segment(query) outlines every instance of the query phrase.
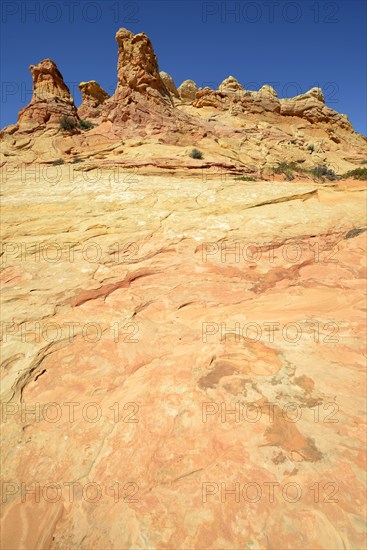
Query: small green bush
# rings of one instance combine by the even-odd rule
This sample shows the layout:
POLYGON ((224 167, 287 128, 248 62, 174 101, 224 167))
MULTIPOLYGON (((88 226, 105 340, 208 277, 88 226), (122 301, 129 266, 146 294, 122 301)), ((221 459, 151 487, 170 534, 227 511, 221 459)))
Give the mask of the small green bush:
POLYGON ((194 159, 203 159, 203 153, 199 150, 195 148, 193 148, 189 154, 190 157, 194 159))
POLYGON ((60 122, 60 129, 64 131, 70 131, 74 130, 77 126, 77 124, 75 120, 65 115, 61 117, 60 122))
POLYGON ((321 178, 325 177, 330 180, 334 180, 338 178, 337 177, 335 173, 332 169, 327 168, 326 166, 321 166, 321 165, 313 168, 310 172, 314 177, 318 179, 323 179, 321 178))
POLYGON ((295 179, 294 178, 293 172, 289 171, 285 171, 284 174, 285 178, 287 181, 291 181, 295 179))
POLYGON ((294 179, 294 177, 293 172, 300 169, 296 162, 292 162, 288 163, 284 162, 281 162, 278 166, 274 168, 274 173, 277 174, 283 174, 288 182, 294 179))
POLYGON ((367 179, 367 168, 359 168, 349 171, 342 176, 345 178, 346 178, 350 177, 354 179, 366 181, 367 179))
POLYGON ((255 178, 247 176, 241 176, 239 177, 238 177, 233 178, 237 181, 248 181, 253 182, 258 181, 255 178))
POLYGON ((52 162, 52 166, 57 166, 62 165, 66 162, 62 159, 58 159, 52 162))
POLYGON ((315 146, 313 144, 309 144, 311 145, 308 145, 307 150, 311 152, 312 154, 315 150, 315 146))
POLYGON ((92 128, 94 128, 94 124, 90 121, 82 119, 81 118, 78 124, 78 128, 82 130, 88 130, 92 128))
POLYGON ((366 227, 362 228, 356 228, 349 231, 347 233, 345 236, 345 239, 348 239, 353 238, 365 232, 367 229, 366 227))
POLYGON ((84 159, 78 158, 80 157, 76 157, 70 162, 73 164, 84 162, 84 159))
POLYGON ((298 169, 297 163, 293 162, 290 163, 282 162, 274 169, 274 173, 279 174, 285 173, 286 172, 293 171, 298 169))

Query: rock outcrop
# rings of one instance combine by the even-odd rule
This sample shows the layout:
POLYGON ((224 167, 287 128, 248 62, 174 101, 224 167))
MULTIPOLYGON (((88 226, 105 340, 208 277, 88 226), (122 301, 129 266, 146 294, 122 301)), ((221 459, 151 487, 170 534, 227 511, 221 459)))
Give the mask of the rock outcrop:
POLYGON ((277 94, 277 93, 274 88, 269 85, 263 85, 258 92, 258 94, 262 94, 264 96, 278 97, 277 94))
POLYGON ((225 110, 229 109, 231 100, 229 99, 227 94, 218 90, 213 90, 208 87, 203 88, 199 88, 196 94, 193 106, 197 108, 207 107, 211 107, 215 109, 225 110), (228 99, 228 101, 225 100, 228 99))
POLYGON ((159 72, 160 76, 162 80, 166 87, 169 91, 174 97, 179 98, 179 94, 176 87, 173 79, 167 72, 161 71, 159 72))
POLYGON ((34 92, 31 103, 19 113, 19 123, 5 128, 1 133, 3 141, 0 157, 0 165, 12 162, 54 162, 61 159, 66 162, 82 156, 103 163, 137 163, 135 156, 143 153, 145 160, 140 159, 145 166, 169 167, 198 166, 199 162, 188 159, 188 152, 194 146, 209 148, 211 160, 207 162, 237 170, 239 165, 250 173, 285 161, 299 163, 308 170, 320 165, 327 165, 338 174, 342 174, 360 164, 366 155, 366 139, 354 131, 347 117, 327 107, 321 89, 315 88, 294 98, 279 99, 275 90, 267 84, 256 91, 245 90, 235 77, 229 76, 216 89, 198 88, 193 80, 185 80, 177 90, 170 75, 159 71, 157 59, 150 40, 144 33, 135 34, 123 28, 115 34, 118 45, 118 83, 112 98, 94 81, 80 83, 83 100, 78 111, 55 63, 48 59, 31 68, 34 84, 34 92), (94 129, 85 128, 73 133, 58 133, 59 120, 64 115, 78 122, 79 117, 93 121, 94 129), (120 142, 142 138, 145 150, 136 153, 120 142))
POLYGON ((240 93, 244 92, 244 90, 243 86, 239 83, 237 79, 232 76, 230 76, 224 80, 223 81, 220 85, 218 89, 220 92, 231 93, 240 93))
POLYGON ((212 90, 208 87, 198 90, 193 106, 199 108, 206 107, 210 107, 224 111, 230 111, 232 115, 260 114, 265 112, 280 113, 280 103, 276 96, 266 89, 255 92, 246 91, 232 76, 228 78, 220 86, 218 90, 212 90))
POLYGON ((280 113, 285 116, 291 116, 303 118, 313 123, 329 123, 333 125, 337 125, 343 128, 352 130, 351 124, 347 116, 339 113, 325 105, 324 101, 324 96, 320 88, 313 88, 306 93, 287 99, 280 99, 281 108, 280 113))
POLYGON ((186 80, 179 86, 178 90, 179 96, 183 99, 194 100, 197 92, 198 88, 196 84, 193 80, 186 80))
POLYGON ((106 100, 110 97, 108 93, 94 80, 87 82, 81 82, 78 87, 82 94, 82 103, 78 110, 78 114, 80 118, 86 118, 95 120, 97 118, 101 116, 101 107, 106 100))
POLYGON ((324 95, 321 89, 322 88, 314 87, 304 94, 304 95, 308 97, 312 97, 323 103, 325 103, 325 100, 324 95))
POLYGON ((171 115, 173 108, 172 98, 159 73, 157 58, 150 40, 144 33, 134 34, 126 29, 122 28, 116 33, 116 39, 118 46, 118 81, 116 90, 113 96, 104 103, 104 113, 105 119, 115 124, 135 123, 141 125, 154 124, 160 126, 164 125, 164 120, 171 115))
POLYGON ((29 69, 32 75, 33 81, 33 94, 31 102, 23 109, 19 113, 18 119, 19 123, 27 123, 31 122, 37 125, 50 124, 58 125, 62 116, 68 116, 76 122, 78 118, 77 110, 69 90, 63 79, 62 75, 58 69, 56 63, 49 59, 45 59, 37 65, 31 65, 29 69))

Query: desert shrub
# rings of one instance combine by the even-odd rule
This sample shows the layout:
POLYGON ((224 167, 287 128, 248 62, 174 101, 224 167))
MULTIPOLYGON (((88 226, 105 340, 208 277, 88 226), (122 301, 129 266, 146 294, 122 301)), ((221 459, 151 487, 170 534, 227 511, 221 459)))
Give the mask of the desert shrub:
POLYGON ((274 168, 274 173, 277 174, 283 174, 288 182, 294 179, 294 177, 293 173, 295 170, 299 170, 299 167, 298 167, 296 162, 292 162, 288 163, 284 162, 281 162, 278 166, 274 168))
POLYGON ((65 115, 61 117, 60 122, 60 129, 64 131, 71 131, 75 129, 77 125, 76 121, 73 119, 65 115))
POLYGON ((309 144, 311 145, 308 145, 307 150, 311 152, 312 154, 315 150, 315 146, 313 144, 309 144))
POLYGON ((274 172, 277 174, 281 174, 288 171, 293 171, 298 169, 297 163, 293 162, 288 163, 284 162, 281 162, 276 168, 275 166, 274 172))
POLYGON ((254 178, 249 176, 241 176, 233 178, 237 181, 248 181, 253 182, 258 181, 254 178))
POLYGON ((324 166, 319 165, 311 169, 311 173, 314 177, 318 179, 323 179, 321 178, 325 177, 330 180, 335 180, 337 177, 334 171, 324 166))
POLYGON ((54 166, 62 165, 66 162, 62 159, 58 159, 52 162, 53 167, 54 166))
POLYGON ((78 158, 80 157, 76 157, 70 162, 73 164, 84 162, 84 159, 78 158))
POLYGON ((195 148, 193 148, 189 154, 190 157, 194 159, 203 159, 203 153, 199 150, 195 148))
POLYGON ((353 238, 365 232, 367 229, 366 227, 362 228, 356 228, 349 231, 347 233, 345 236, 345 239, 348 239, 353 238))
POLYGON ((293 172, 289 171, 285 171, 284 174, 285 178, 287 181, 291 181, 295 179, 294 178, 293 172))
POLYGON ((78 128, 82 130, 88 130, 94 127, 94 124, 90 121, 82 119, 81 118, 78 124, 78 128))
POLYGON ((364 180, 367 180, 367 168, 359 168, 349 171, 342 176, 345 178, 350 177, 354 179, 366 181, 364 180))

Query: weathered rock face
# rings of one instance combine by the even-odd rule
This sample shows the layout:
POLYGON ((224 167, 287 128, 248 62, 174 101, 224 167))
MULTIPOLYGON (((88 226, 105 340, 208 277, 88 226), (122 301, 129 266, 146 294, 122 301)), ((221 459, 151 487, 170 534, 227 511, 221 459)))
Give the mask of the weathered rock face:
POLYGON ((150 39, 143 33, 135 35, 122 27, 116 34, 116 40, 118 44, 118 83, 114 95, 104 103, 104 115, 107 120, 117 124, 130 122, 146 125, 152 123, 164 125, 163 119, 171 115, 173 104, 170 94, 159 73, 157 58, 154 52, 150 39))
POLYGON ((218 90, 213 90, 208 87, 203 88, 199 88, 195 96, 195 99, 193 103, 193 107, 199 108, 204 107, 211 107, 216 109, 225 110, 229 108, 230 101, 227 94, 218 90))
POLYGON ((67 86, 64 81, 62 76, 55 63, 50 59, 45 59, 37 65, 31 65, 30 70, 33 80, 33 95, 30 104, 19 112, 18 119, 19 123, 32 122, 39 124, 59 124, 60 118, 65 115, 76 121, 78 116, 74 101, 67 86))
POLYGON ((174 97, 178 98, 179 94, 175 85, 173 78, 167 73, 163 71, 160 71, 160 76, 167 89, 169 90, 174 97))
POLYGON ((182 99, 194 100, 197 92, 198 88, 196 84, 193 80, 186 80, 179 86, 178 91, 179 94, 182 99))
POLYGON ((87 82, 81 82, 78 87, 82 94, 82 103, 78 110, 78 115, 82 118, 95 119, 101 116, 101 105, 110 97, 108 93, 94 80, 87 82))

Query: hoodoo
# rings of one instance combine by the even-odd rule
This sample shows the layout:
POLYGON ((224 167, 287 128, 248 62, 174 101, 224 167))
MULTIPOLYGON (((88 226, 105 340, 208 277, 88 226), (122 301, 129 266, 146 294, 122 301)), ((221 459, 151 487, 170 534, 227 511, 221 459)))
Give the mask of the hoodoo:
POLYGON ((171 96, 160 75, 157 60, 151 41, 144 33, 134 34, 126 29, 122 28, 116 33, 116 39, 118 46, 118 62, 117 73, 118 81, 115 93, 105 104, 104 114, 106 119, 116 124, 130 122, 144 125, 152 122, 164 124, 163 119, 171 115, 173 108, 173 103, 171 96))
POLYGON ((33 94, 32 99, 28 106, 20 111, 18 119, 20 123, 29 122, 33 122, 39 125, 48 124, 59 124, 61 116, 68 116, 76 122, 78 119, 78 113, 68 87, 65 83, 61 74, 55 62, 50 59, 45 59, 37 65, 31 65, 29 69, 32 75, 33 81, 33 94))

